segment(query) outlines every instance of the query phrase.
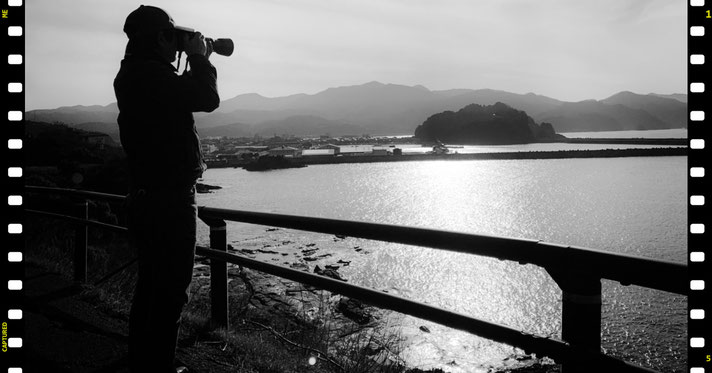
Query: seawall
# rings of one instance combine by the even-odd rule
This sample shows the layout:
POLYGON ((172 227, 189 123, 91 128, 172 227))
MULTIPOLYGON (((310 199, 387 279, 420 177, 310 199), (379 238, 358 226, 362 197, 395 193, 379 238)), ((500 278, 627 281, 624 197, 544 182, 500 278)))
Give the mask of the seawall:
MULTIPOLYGON (((668 148, 632 149, 577 150, 551 151, 511 152, 485 153, 459 154, 461 153, 446 154, 380 155, 336 156, 303 157, 290 159, 294 163, 311 165, 316 164, 368 163, 381 162, 424 161, 435 160, 505 160, 528 159, 555 159, 578 158, 602 158, 625 157, 675 156, 686 156, 688 151, 687 147, 672 147, 668 148)), ((209 168, 240 167, 245 163, 236 163, 209 164, 209 168)))

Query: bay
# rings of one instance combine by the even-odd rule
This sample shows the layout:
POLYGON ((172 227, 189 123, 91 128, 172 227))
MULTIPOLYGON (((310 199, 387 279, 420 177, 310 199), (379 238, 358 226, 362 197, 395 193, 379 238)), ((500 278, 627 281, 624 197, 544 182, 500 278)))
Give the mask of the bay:
MULTIPOLYGON (((202 182, 224 188, 199 197, 199 204, 215 207, 364 221, 542 240, 683 263, 686 263, 686 157, 642 157, 638 158, 406 162, 323 165, 266 172, 248 172, 241 169, 209 169, 202 182)), ((266 232, 265 227, 232 223, 228 225, 229 241, 236 242, 249 238, 311 242, 333 250, 352 264, 339 270, 350 282, 390 292, 539 335, 561 338, 561 290, 540 267, 424 248, 353 239, 336 240, 331 236, 284 230, 266 232)), ((686 362, 686 298, 603 280, 602 346, 607 353, 665 372, 684 371, 686 362)), ((393 314, 389 318, 407 341, 403 354, 409 364, 423 368, 438 367, 451 372, 484 372, 518 351, 513 348, 410 317, 393 314), (419 326, 426 326, 432 333, 423 333, 419 326)), ((200 240, 207 244, 207 229, 200 228, 200 240)), ((332 264, 326 258, 319 264, 332 264)))

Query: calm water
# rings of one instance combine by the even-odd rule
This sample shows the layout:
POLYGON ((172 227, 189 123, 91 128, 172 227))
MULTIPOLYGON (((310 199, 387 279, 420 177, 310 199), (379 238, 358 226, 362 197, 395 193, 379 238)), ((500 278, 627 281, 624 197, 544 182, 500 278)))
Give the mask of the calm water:
MULTIPOLYGON (((224 187, 215 193, 199 196, 199 204, 217 207, 376 222, 525 238, 588 247, 684 263, 686 258, 686 157, 645 157, 635 158, 486 161, 436 161, 326 165, 311 165, 306 168, 251 173, 240 169, 211 169, 206 172, 203 182, 224 187)), ((229 224, 229 241, 259 236, 316 244, 339 251, 338 257, 353 261, 339 271, 351 282, 379 289, 533 333, 561 338, 561 292, 545 271, 538 267, 428 249, 348 238, 335 244, 333 237, 283 230, 266 233, 265 227, 229 224), (356 245, 366 250, 358 253, 352 250, 356 245)), ((686 370, 686 298, 665 293, 603 281, 603 347, 609 354, 667 372, 686 370)), ((413 318, 393 314, 390 321, 399 326, 408 343, 403 355, 410 364, 424 368, 437 367, 454 372, 485 371, 516 351, 510 347, 413 318), (424 324, 432 333, 418 330, 424 324)), ((202 229, 202 240, 207 240, 206 229, 202 229)))
MULTIPOLYGON (((454 153, 460 153, 464 154, 475 153, 522 152, 533 151, 550 151, 583 150, 622 149, 672 147, 678 146, 660 145, 640 145, 618 144, 576 144, 554 143, 534 143, 532 144, 502 145, 479 145, 451 146, 450 151, 454 153)), ((561 134, 569 138, 687 138, 687 129, 667 129, 665 130, 629 131, 574 132, 561 134)), ((431 151, 432 147, 425 147, 415 144, 402 144, 395 146, 402 149, 404 153, 413 154, 421 154, 431 151)))
POLYGON ((562 135, 571 138, 687 138, 688 136, 686 128, 681 128, 677 129, 650 130, 646 131, 613 131, 591 132, 578 132, 562 133, 562 135))

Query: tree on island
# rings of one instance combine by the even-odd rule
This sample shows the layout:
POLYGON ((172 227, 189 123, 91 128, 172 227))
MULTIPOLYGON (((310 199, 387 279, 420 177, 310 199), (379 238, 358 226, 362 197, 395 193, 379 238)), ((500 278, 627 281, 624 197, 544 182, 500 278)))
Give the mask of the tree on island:
POLYGON ((516 110, 505 104, 498 102, 493 105, 485 105, 471 104, 456 112, 447 111, 430 116, 424 123, 416 128, 415 137, 424 142, 440 141, 451 144, 467 144, 471 145, 488 144, 518 144, 556 140, 564 137, 555 133, 553 126, 549 123, 536 124, 533 119, 523 111, 516 110))

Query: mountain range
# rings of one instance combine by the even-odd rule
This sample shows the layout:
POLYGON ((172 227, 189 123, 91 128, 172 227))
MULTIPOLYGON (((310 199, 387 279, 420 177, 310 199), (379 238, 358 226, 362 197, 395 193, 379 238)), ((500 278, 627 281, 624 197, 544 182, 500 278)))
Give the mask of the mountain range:
MULTIPOLYGON (((361 85, 331 88, 312 95, 302 94, 270 98, 254 93, 244 94, 222 101, 220 107, 212 113, 195 113, 196 125, 201 136, 230 136, 234 137, 260 135, 265 136, 288 134, 299 136, 322 135, 412 135, 416 128, 431 116, 444 111, 456 111, 470 104, 489 105, 501 102, 524 112, 538 122, 550 122, 557 132, 635 130, 682 128, 687 126, 686 94, 665 95, 655 94, 642 95, 629 92, 621 92, 603 100, 588 100, 577 102, 567 102, 532 93, 520 94, 488 89, 457 89, 433 91, 420 85, 409 86, 371 82, 361 85)), ((46 122, 61 122, 87 130, 107 133, 118 140, 118 128, 116 121, 118 110, 116 102, 105 106, 73 106, 54 109, 29 111, 26 115, 27 120, 46 122)))

